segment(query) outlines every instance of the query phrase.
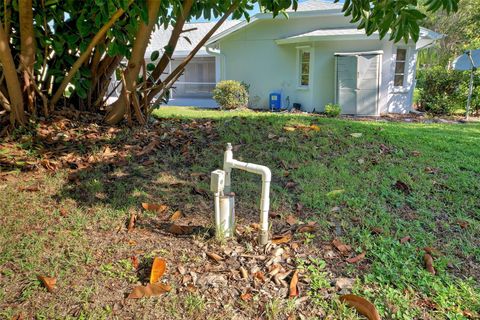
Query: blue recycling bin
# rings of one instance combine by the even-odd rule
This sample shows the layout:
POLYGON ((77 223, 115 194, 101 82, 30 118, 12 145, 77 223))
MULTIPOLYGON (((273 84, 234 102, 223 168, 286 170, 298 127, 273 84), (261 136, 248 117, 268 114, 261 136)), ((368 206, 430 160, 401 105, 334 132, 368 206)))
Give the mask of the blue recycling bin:
POLYGON ((270 93, 269 98, 269 105, 271 110, 274 111, 279 111, 281 108, 281 94, 279 93, 270 93))

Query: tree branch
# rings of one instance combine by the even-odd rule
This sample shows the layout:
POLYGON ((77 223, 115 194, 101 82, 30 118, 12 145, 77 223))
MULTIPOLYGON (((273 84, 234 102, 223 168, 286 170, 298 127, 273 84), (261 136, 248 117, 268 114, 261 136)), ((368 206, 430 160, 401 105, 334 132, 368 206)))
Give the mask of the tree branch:
POLYGON ((2 63, 6 81, 10 102, 11 109, 10 120, 13 126, 17 121, 23 126, 26 122, 22 93, 20 84, 12 54, 10 49, 9 40, 0 20, 0 62, 2 63))
MULTIPOLYGON (((97 33, 93 38, 87 48, 74 63, 71 69, 66 76, 52 98, 50 103, 52 108, 56 104, 63 94, 63 93, 75 74, 90 55, 92 50, 104 36, 106 33, 119 18, 123 15, 124 11, 121 7, 114 13, 110 19, 97 33)), ((130 1, 128 5, 129 6, 131 5, 132 1, 130 1)))
POLYGON ((151 74, 154 81, 158 80, 170 61, 173 53, 176 47, 179 38, 183 31, 184 26, 193 4, 193 0, 185 0, 183 4, 183 9, 180 17, 178 17, 177 21, 173 29, 168 43, 166 47, 167 48, 165 52, 162 56, 159 62, 151 74))
MULTIPOLYGON (((241 1, 237 0, 229 8, 222 17, 212 28, 200 41, 195 47, 176 69, 172 72, 170 74, 163 82, 168 84, 171 80, 177 77, 177 74, 183 72, 184 68, 211 37, 227 19, 238 7, 241 1)), ((161 91, 164 86, 161 83, 151 90, 148 96, 148 102, 152 101, 153 98, 161 91)), ((158 80, 158 77, 155 79, 158 80)))

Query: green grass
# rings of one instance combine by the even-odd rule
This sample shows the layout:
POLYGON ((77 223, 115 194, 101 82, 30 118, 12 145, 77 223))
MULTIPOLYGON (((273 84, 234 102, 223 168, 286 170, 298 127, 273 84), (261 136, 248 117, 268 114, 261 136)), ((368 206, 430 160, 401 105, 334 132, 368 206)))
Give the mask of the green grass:
MULTIPOLYGON (((384 315, 397 319, 421 318, 423 311, 416 304, 418 297, 429 297, 439 308, 430 315, 435 318, 462 318, 464 310, 479 310, 478 265, 480 261, 480 202, 477 195, 480 190, 480 124, 455 125, 371 122, 356 122, 297 115, 244 112, 232 112, 202 111, 189 108, 163 108, 154 113, 158 118, 180 117, 184 119, 207 118, 217 119, 222 143, 243 144, 235 156, 273 167, 274 178, 272 200, 273 210, 278 210, 288 203, 301 202, 312 214, 311 218, 323 225, 326 221, 339 223, 344 233, 341 238, 360 250, 367 250, 367 257, 371 262, 370 269, 359 277, 363 284, 356 291, 371 298, 379 307, 384 315), (432 276, 422 268, 423 250, 418 249, 428 246, 438 249, 442 254, 434 260, 438 275, 432 276), (288 178, 299 184, 294 192, 284 189, 283 169, 278 166, 281 159, 289 165, 299 165, 299 169, 291 170, 288 178), (293 132, 283 132, 284 125, 305 125, 318 124, 322 130, 305 132, 300 129, 293 132), (392 186, 400 180, 411 188, 411 192, 406 194, 392 186), (272 133, 287 139, 283 144, 267 137, 272 133), (384 230, 384 235, 372 235, 371 230, 375 226, 384 230), (402 298, 404 290, 411 290, 415 292, 411 299, 402 298), (414 240, 410 243, 400 244, 399 239, 408 235, 414 240), (470 273, 465 263, 474 263, 478 270, 470 273), (468 229, 463 229, 458 225, 458 221, 468 221, 468 229), (333 213, 330 209, 339 205, 342 211, 333 213), (392 303, 396 305, 394 315, 388 308, 392 303), (361 138, 353 138, 350 133, 362 133, 361 138), (428 173, 429 168, 435 169, 436 173, 428 173), (385 146, 389 151, 381 153, 385 146)), ((238 199, 249 199, 254 207, 257 201, 251 192, 258 187, 250 175, 234 172, 242 183, 234 183, 238 199)), ((354 267, 346 271, 353 276, 360 275, 354 267)))
MULTIPOLYGON (((249 318, 283 319, 302 310, 292 300, 273 298, 267 301, 255 294, 251 302, 237 301, 226 303, 222 310, 200 292, 194 293, 174 292, 158 299, 146 299, 118 308, 131 287, 142 275, 133 271, 130 256, 136 253, 148 262, 156 255, 185 264, 200 266, 205 262, 187 238, 185 247, 173 246, 147 224, 156 216, 148 212, 141 213, 145 231, 131 234, 119 232, 132 212, 144 201, 167 203, 173 211, 178 208, 190 215, 201 213, 210 221, 211 205, 192 193, 192 186, 208 190, 210 181, 190 177, 192 173, 208 173, 222 166, 224 146, 228 142, 240 147, 233 153, 236 159, 268 165, 272 170, 271 209, 284 217, 295 212, 296 203, 302 203, 303 209, 299 219, 318 222, 319 232, 296 239, 319 255, 296 261, 310 281, 308 292, 318 317, 359 319, 355 312, 341 304, 331 284, 336 276, 357 278, 353 292, 372 301, 385 319, 467 319, 468 312, 478 316, 480 309, 480 200, 480 124, 430 124, 332 119, 314 116, 236 111, 225 112, 187 108, 162 108, 153 112, 161 128, 169 133, 165 141, 175 141, 183 131, 191 140, 187 156, 180 147, 167 146, 149 155, 154 165, 147 166, 137 161, 133 152, 127 156, 126 163, 110 165, 102 162, 82 172, 78 183, 69 183, 65 169, 53 174, 16 173, 11 180, 0 181, 1 224, 0 233, 0 319, 10 319, 20 311, 40 319, 104 319, 122 313, 148 319, 230 318, 237 313, 249 318), (323 258, 324 248, 336 236, 357 252, 366 251, 366 260, 361 267, 323 258), (434 277, 423 269, 423 248, 428 246, 438 249, 434 262, 437 273, 434 277), (36 279, 37 274, 57 276, 58 293, 49 295, 36 279), (285 126, 307 126, 318 125, 321 131, 298 129, 292 132, 283 130, 285 126), (38 192, 19 191, 22 186, 39 185, 38 192), (196 122, 207 125, 198 130, 184 129, 196 122), (410 189, 404 192, 393 186, 399 180, 410 189), (412 241, 401 245, 399 239, 410 236, 412 241), (297 184, 294 189, 284 187, 289 180, 297 184), (382 233, 372 233, 372 228, 381 228, 382 233), (468 222, 464 230, 458 222, 468 222), (351 133, 362 133, 358 138, 351 133)), ((244 172, 234 171, 233 182, 239 219, 256 219, 259 201, 259 178, 244 172)), ((111 146, 139 144, 140 131, 126 129, 101 142, 111 146)), ((103 145, 80 143, 82 153, 100 153, 103 145)), ((21 147, 36 154, 27 138, 21 147)))

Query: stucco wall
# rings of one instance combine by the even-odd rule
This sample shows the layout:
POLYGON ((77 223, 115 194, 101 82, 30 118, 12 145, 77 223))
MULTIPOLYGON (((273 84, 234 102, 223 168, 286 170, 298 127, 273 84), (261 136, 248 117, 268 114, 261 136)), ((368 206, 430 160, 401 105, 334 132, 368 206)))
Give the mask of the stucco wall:
MULTIPOLYGON (((283 106, 286 106, 286 98, 289 97, 290 106, 295 102, 301 103, 304 110, 309 111, 323 111, 325 104, 334 102, 335 89, 335 52, 350 52, 383 50, 379 108, 380 112, 401 112, 409 108, 409 88, 401 93, 393 93, 393 74, 395 49, 392 43, 386 40, 379 40, 375 38, 366 40, 350 40, 318 41, 311 43, 301 43, 278 45, 275 40, 323 28, 352 27, 348 19, 342 16, 325 16, 319 17, 261 20, 239 30, 224 38, 219 41, 219 47, 226 61, 220 65, 226 69, 219 73, 226 79, 244 81, 250 85, 250 93, 252 106, 258 108, 268 108, 268 96, 270 92, 281 91, 283 98, 283 106), (297 46, 311 46, 312 50, 311 58, 310 85, 308 89, 300 89, 298 85, 297 56, 297 46)), ((413 79, 413 68, 411 68, 409 78, 413 79)), ((413 52, 409 49, 410 58, 414 58, 413 52)))

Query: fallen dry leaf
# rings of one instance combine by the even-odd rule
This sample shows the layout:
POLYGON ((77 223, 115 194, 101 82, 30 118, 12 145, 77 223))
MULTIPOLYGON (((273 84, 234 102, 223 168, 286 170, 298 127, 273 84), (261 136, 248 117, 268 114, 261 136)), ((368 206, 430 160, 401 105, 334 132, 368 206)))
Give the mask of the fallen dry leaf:
POLYGON ((57 279, 53 277, 37 276, 37 278, 45 287, 48 291, 49 292, 51 293, 55 291, 55 287, 57 280, 57 279))
POLYGON ((433 275, 437 274, 433 266, 433 259, 431 255, 427 253, 426 253, 423 258, 424 260, 426 270, 433 275))
POLYGON ((159 141, 157 140, 153 140, 139 152, 136 155, 139 157, 147 154, 151 152, 159 143, 159 141))
POLYGON ((195 293, 197 290, 198 289, 194 286, 196 285, 190 284, 188 284, 186 288, 188 292, 193 293, 195 293))
POLYGON ((165 260, 161 258, 155 257, 153 262, 152 265, 150 277, 150 284, 156 283, 161 276, 165 273, 166 267, 166 262, 165 260))
POLYGON ((409 195, 411 192, 411 188, 405 183, 399 180, 398 179, 394 185, 395 188, 403 192, 404 194, 409 195))
POLYGON ((384 230, 382 228, 378 227, 372 227, 371 230, 372 234, 379 235, 384 233, 384 230))
POLYGON ((160 213, 164 213, 168 208, 168 206, 164 205, 154 204, 146 203, 142 203, 142 207, 146 210, 155 212, 160 213))
POLYGON ((269 213, 269 217, 275 219, 273 218, 277 218, 280 217, 280 213, 276 211, 270 211, 269 213))
POLYGON ((340 297, 340 301, 351 307, 355 308, 359 313, 365 316, 370 320, 381 320, 380 316, 377 310, 373 304, 367 300, 361 297, 352 294, 348 294, 340 297))
POLYGON ((281 265, 277 264, 275 264, 271 266, 272 268, 270 270, 268 274, 271 276, 274 276, 280 272, 282 268, 281 265))
POLYGON ((435 255, 439 255, 440 253, 437 249, 430 247, 424 247, 423 250, 427 253, 433 256, 435 255))
POLYGON ((223 257, 222 257, 215 253, 211 252, 206 252, 206 255, 210 258, 218 263, 219 263, 224 260, 223 257))
POLYGON ((139 265, 139 261, 138 257, 134 255, 135 256, 131 256, 132 266, 133 264, 134 269, 138 269, 139 265))
POLYGON ((297 223, 297 219, 294 217, 296 216, 290 215, 288 217, 287 215, 286 221, 289 225, 293 225, 297 223))
POLYGON ((242 277, 244 279, 248 279, 248 273, 246 269, 244 267, 240 267, 239 269, 242 277))
POLYGON ((358 255, 354 257, 347 259, 345 260, 349 263, 353 264, 357 263, 361 261, 365 258, 366 252, 363 252, 358 255))
POLYGON ((351 133, 350 136, 357 138, 361 137, 363 134, 361 133, 351 133))
POLYGON ((150 283, 145 286, 137 286, 135 287, 127 298, 128 299, 139 299, 145 297, 159 296, 160 295, 167 292, 171 291, 171 286, 166 284, 158 283, 156 283, 152 284, 150 283))
POLYGON ((15 315, 10 319, 13 320, 23 320, 25 319, 23 313, 20 313, 15 315))
POLYGON ((298 286, 297 288, 298 280, 298 270, 295 270, 295 271, 292 277, 289 287, 289 297, 292 298, 297 297, 298 295, 298 286))
POLYGON ((317 229, 316 223, 314 222, 309 222, 308 224, 304 224, 297 227, 296 232, 301 233, 312 233, 316 231, 317 229))
POLYGON ((266 280, 264 273, 262 271, 258 271, 254 273, 254 278, 255 278, 261 281, 261 282, 265 282, 266 280))
POLYGON ((295 209, 297 213, 301 213, 302 212, 304 207, 302 203, 298 202, 295 205, 295 209))
POLYGON ((193 187, 191 191, 192 194, 199 195, 203 196, 203 197, 208 199, 210 197, 210 193, 207 190, 195 187, 193 187))
POLYGON ((297 185, 297 183, 293 181, 289 181, 285 184, 285 188, 290 189, 292 189, 296 187, 297 185))
POLYGON ((411 237, 410 236, 406 236, 400 239, 400 243, 403 244, 407 242, 411 241, 411 237))
POLYGON ((296 130, 296 128, 294 127, 287 126, 283 127, 283 130, 288 132, 292 132, 296 130))
POLYGON ((36 186, 28 186, 26 187, 20 187, 19 186, 18 191, 22 191, 35 192, 39 191, 39 188, 36 186))
POLYGON ((320 131, 320 127, 317 125, 311 125, 310 128, 311 129, 315 131, 320 131))
POLYGON ((292 238, 292 235, 290 234, 285 234, 287 235, 275 236, 272 239, 272 243, 275 244, 281 244, 290 242, 292 238))
POLYGON ((129 222, 127 227, 127 231, 129 232, 133 230, 135 226, 135 222, 137 217, 136 213, 132 212, 130 217, 129 222))
POLYGON ((338 239, 334 239, 332 242, 332 243, 335 247, 339 251, 343 254, 348 252, 352 249, 351 248, 350 246, 343 243, 339 240, 338 239))
POLYGON ((199 227, 195 226, 181 225, 171 224, 167 229, 168 232, 177 235, 188 235, 194 233, 197 229, 199 227))
POLYGON ((459 226, 463 229, 464 229, 468 228, 469 224, 468 222, 463 220, 460 220, 457 222, 459 226))
POLYGON ((172 222, 177 220, 183 217, 183 213, 179 210, 178 210, 174 212, 170 218, 170 222, 171 220, 172 222))
POLYGON ((244 301, 250 301, 252 298, 253 297, 251 293, 243 293, 245 294, 241 294, 240 298, 244 301))
POLYGON ((414 150, 411 152, 412 156, 417 157, 419 157, 421 154, 421 152, 416 150, 414 150))

